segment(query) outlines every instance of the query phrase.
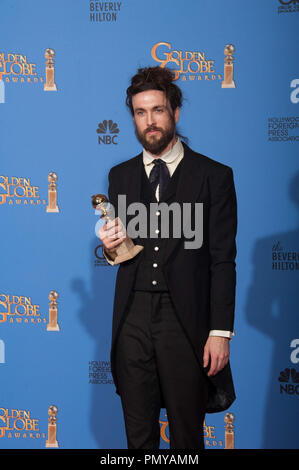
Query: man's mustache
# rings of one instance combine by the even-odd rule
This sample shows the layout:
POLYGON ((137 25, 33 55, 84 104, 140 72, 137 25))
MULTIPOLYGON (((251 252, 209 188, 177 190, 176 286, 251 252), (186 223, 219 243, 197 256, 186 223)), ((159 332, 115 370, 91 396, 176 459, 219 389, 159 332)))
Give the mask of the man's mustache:
POLYGON ((152 126, 150 127, 149 127, 144 131, 144 135, 151 131, 159 131, 163 133, 163 129, 153 126, 152 126))

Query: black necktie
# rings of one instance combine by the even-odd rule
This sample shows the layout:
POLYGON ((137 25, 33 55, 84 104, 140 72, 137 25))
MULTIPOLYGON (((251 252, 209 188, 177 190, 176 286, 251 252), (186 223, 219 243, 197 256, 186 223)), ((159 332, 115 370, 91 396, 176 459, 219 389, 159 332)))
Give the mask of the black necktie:
POLYGON ((153 188, 155 195, 157 186, 159 183, 159 201, 160 201, 163 193, 170 179, 170 176, 169 171, 165 162, 159 158, 158 158, 153 161, 154 165, 154 166, 151 171, 149 176, 149 180, 153 188))

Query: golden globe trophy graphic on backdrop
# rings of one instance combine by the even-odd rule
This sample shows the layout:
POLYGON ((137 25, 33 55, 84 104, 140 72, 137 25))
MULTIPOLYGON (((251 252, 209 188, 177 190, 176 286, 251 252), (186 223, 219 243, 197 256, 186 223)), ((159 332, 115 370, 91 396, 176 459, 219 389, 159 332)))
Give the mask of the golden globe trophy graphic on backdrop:
POLYGON ((49 306, 49 321, 47 325, 47 331, 60 331, 60 329, 57 320, 58 310, 57 306, 58 302, 57 303, 58 297, 58 293, 55 291, 50 291, 49 296, 50 303, 49 306))
MULTIPOLYGON (((126 232, 126 236, 125 240, 117 246, 115 250, 116 256, 114 260, 114 264, 118 264, 125 261, 135 257, 139 252, 143 250, 144 247, 140 245, 135 245, 126 232)), ((107 206, 108 200, 106 196, 102 194, 92 195, 92 204, 95 209, 102 212, 100 218, 104 218, 108 222, 113 220, 110 215, 107 206)), ((118 217, 118 221, 121 222, 119 218, 118 217)))
POLYGON ((49 181, 48 190, 48 205, 45 212, 54 213, 60 212, 57 204, 57 188, 56 190, 57 183, 56 183, 58 178, 57 174, 53 172, 50 172, 48 176, 48 183, 49 181))
POLYGON ((57 435, 57 426, 56 422, 57 420, 56 416, 58 412, 57 406, 51 405, 48 410, 48 416, 49 414, 48 423, 48 438, 46 442, 46 447, 51 448, 58 448, 57 435))
POLYGON ((54 60, 55 52, 53 49, 47 48, 45 52, 46 64, 46 81, 44 84, 44 91, 57 91, 57 88, 55 82, 55 77, 54 60))
POLYGON ((234 449, 234 427, 233 423, 235 418, 233 413, 226 413, 224 420, 226 424, 225 427, 225 449, 234 449))
POLYGON ((235 46, 231 44, 227 44, 225 47, 224 52, 225 56, 226 56, 224 60, 225 64, 224 65, 224 79, 222 82, 222 88, 235 88, 235 83, 233 79, 233 75, 234 67, 233 63, 234 59, 233 54, 235 50, 235 46))

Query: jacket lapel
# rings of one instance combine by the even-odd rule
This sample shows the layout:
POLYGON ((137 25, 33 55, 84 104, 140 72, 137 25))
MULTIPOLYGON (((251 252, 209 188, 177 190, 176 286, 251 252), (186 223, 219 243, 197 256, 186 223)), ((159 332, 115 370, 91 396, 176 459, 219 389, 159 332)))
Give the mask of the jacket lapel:
POLYGON ((127 196, 127 206, 132 203, 141 201, 141 193, 142 171, 144 171, 142 156, 142 153, 138 154, 131 163, 131 164, 127 175, 124 175, 124 178, 126 181, 127 188, 125 192, 127 196))
MULTIPOLYGON (((194 210, 194 205, 200 193, 203 181, 202 172, 200 172, 199 157, 194 156, 188 146, 183 143, 184 149, 184 156, 181 162, 182 166, 180 172, 176 193, 176 202, 181 203, 192 203, 192 208, 191 215, 194 210)), ((169 258, 181 240, 181 238, 170 238, 166 246, 165 261, 167 262, 169 258)), ((184 232, 184 228, 188 221, 189 220, 184 220, 184 225, 182 225, 182 237, 184 232)))

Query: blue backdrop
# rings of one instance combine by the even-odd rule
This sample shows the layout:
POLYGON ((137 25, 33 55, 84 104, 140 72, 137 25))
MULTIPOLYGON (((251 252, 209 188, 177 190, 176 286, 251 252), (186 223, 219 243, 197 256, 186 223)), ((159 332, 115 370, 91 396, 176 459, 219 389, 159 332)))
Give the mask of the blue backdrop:
MULTIPOLYGON (((48 3, 37 0, 2 0, 0 7, 0 132, 0 250, 1 258, 0 311, 0 448, 44 448, 48 434, 48 407, 57 406, 57 437, 59 448, 127 448, 121 404, 113 383, 110 368, 110 348, 114 286, 117 269, 106 264, 93 229, 98 219, 91 205, 91 194, 107 193, 109 168, 140 153, 140 145, 136 139, 131 117, 124 103, 129 80, 139 66, 159 65, 168 58, 170 67, 181 72, 177 82, 185 97, 179 124, 179 131, 188 137, 191 148, 233 168, 238 201, 237 280, 235 335, 231 342, 231 362, 237 398, 230 410, 235 416, 235 448, 298 448, 297 432, 299 389, 298 273, 299 269, 298 223, 299 185, 298 145, 299 137, 298 2, 277 0, 226 1, 190 0, 124 0, 117 2, 54 0, 48 3), (234 88, 222 88, 226 44, 234 44, 234 88), (46 48, 54 49, 56 91, 44 91, 46 76, 46 48), (49 316, 49 292, 58 291, 58 331, 47 331, 49 316), (56 172, 58 213, 48 213, 48 173, 56 172), (96 133, 104 120, 113 122, 118 132, 96 133), (197 63, 195 57, 211 61, 211 73, 197 63)), ((205 425, 205 444, 211 449, 224 447, 224 413, 207 415, 205 425)), ((161 448, 169 448, 167 417, 164 408, 161 412, 161 448)))

